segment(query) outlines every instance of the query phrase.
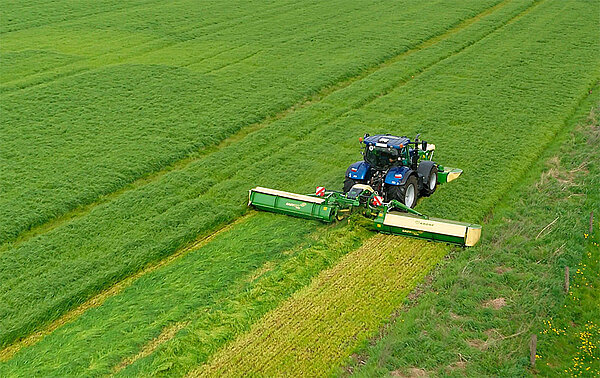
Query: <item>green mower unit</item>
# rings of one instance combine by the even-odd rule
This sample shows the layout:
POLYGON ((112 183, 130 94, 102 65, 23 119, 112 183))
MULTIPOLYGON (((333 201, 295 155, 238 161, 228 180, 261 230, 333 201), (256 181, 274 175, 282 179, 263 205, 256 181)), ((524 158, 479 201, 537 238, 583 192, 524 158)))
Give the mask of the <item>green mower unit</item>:
POLYGON ((461 169, 443 167, 432 161, 435 146, 426 142, 418 142, 418 134, 413 143, 407 138, 388 135, 366 136, 359 140, 366 145, 363 152, 364 160, 353 164, 347 170, 343 191, 330 191, 318 186, 315 194, 304 195, 260 187, 249 190, 249 205, 259 210, 318 220, 329 223, 339 220, 354 212, 359 212, 364 216, 373 220, 373 228, 380 232, 469 246, 475 245, 480 238, 481 230, 480 225, 428 217, 413 209, 419 196, 428 196, 435 192, 437 185, 455 180, 462 173, 461 169))

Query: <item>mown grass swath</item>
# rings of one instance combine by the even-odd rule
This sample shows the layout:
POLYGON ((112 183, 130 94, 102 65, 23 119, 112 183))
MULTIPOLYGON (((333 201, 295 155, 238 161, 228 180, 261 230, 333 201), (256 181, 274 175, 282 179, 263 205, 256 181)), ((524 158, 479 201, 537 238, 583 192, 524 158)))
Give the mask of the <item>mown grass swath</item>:
POLYGON ((0 242, 14 239, 22 232, 114 191, 138 179, 217 143, 243 128, 268 118, 330 86, 372 67, 492 5, 499 0, 447 2, 444 12, 435 12, 441 4, 420 2, 398 3, 347 2, 338 0, 334 2, 286 2, 266 3, 261 1, 231 2, 199 5, 195 0, 166 4, 159 2, 107 6, 104 12, 91 13, 86 9, 72 9, 73 18, 63 15, 64 21, 56 20, 63 6, 44 4, 41 9, 48 15, 48 24, 26 19, 31 6, 24 11, 18 3, 6 10, 18 30, 4 33, 0 50, 3 62, 0 72, 0 121, 3 130, 0 134, 0 172, 3 182, 0 203, 0 242))
MULTIPOLYGON (((599 289, 586 287, 576 269, 583 265, 596 266, 600 248, 589 241, 589 211, 596 213, 600 203, 600 171, 594 162, 600 158, 597 146, 600 135, 597 119, 592 123, 585 119, 592 105, 598 110, 600 87, 596 86, 567 128, 524 179, 494 210, 481 245, 452 255, 435 273, 433 282, 417 300, 409 301, 407 306, 374 344, 361 353, 361 361, 367 361, 365 366, 351 365, 359 377, 388 374, 391 370, 403 375, 413 368, 420 368, 433 375, 458 374, 470 376, 521 376, 529 366, 529 342, 531 334, 538 334, 538 358, 535 369, 529 372, 549 376, 573 374, 598 366, 598 362, 577 351, 583 345, 580 336, 590 321, 597 326, 597 300, 588 296, 599 289), (574 300, 564 292, 564 266, 571 266, 573 295, 580 296, 581 301, 574 300), (505 305, 497 309, 489 305, 491 300, 504 298, 505 305), (574 367, 575 357, 579 357, 579 365, 574 367)), ((598 281, 590 269, 585 276, 598 281)), ((597 344, 598 337, 585 338, 597 344)))
MULTIPOLYGON (((437 42, 399 58, 364 79, 274 123, 221 150, 197 160, 182 170, 169 173, 158 180, 92 210, 88 215, 32 240, 4 254, 2 262, 2 300, 12 305, 2 314, 3 344, 27 333, 115 281, 171 253, 181 245, 245 212, 246 191, 250 186, 263 185, 298 191, 312 191, 316 183, 331 187, 339 185, 347 164, 358 158, 356 136, 380 131, 411 134, 426 131, 427 138, 438 145, 438 159, 466 169, 467 175, 418 206, 433 215, 472 221, 478 221, 520 177, 561 127, 567 114, 573 109, 598 73, 597 48, 594 44, 593 22, 586 18, 586 3, 570 4, 548 1, 530 9, 531 2, 508 3, 463 29, 456 30, 437 42), (566 41, 577 41, 578 49, 566 48, 566 41), (537 38, 531 39, 533 29, 537 38)), ((184 328, 162 349, 130 367, 144 372, 176 365, 189 370, 198 359, 190 359, 177 339, 188 331, 184 328)), ((143 319, 135 346, 125 346, 121 357, 135 355, 142 346, 160 333, 160 328, 143 319)), ((207 326, 192 321, 193 334, 203 334, 207 326)), ((100 364, 102 369, 119 359, 116 352, 100 364)), ((16 355, 13 366, 25 363, 16 355)), ((265 235, 272 231, 265 226, 265 235)), ((62 332, 70 333, 68 325, 62 332)))
POLYGON ((181 374, 203 361, 218 348, 238 334, 248 329, 249 325, 300 287, 307 284, 313 276, 336 261, 344 254, 358 247, 371 233, 361 226, 351 227, 327 226, 300 219, 280 218, 274 214, 252 214, 234 228, 219 235, 209 244, 189 253, 173 263, 145 276, 118 295, 107 300, 103 306, 89 310, 74 322, 57 330, 32 347, 24 349, 11 360, 0 365, 2 375, 38 375, 105 374, 116 373, 145 375, 168 369, 172 373, 181 374), (136 355, 150 344, 152 339, 171 327, 181 329, 172 343, 158 347, 162 352, 133 365, 136 355), (162 353, 180 355, 178 360, 164 360, 162 353), (95 339, 90 345, 90 337, 95 339))
POLYGON ((306 376, 327 375, 356 348, 356 344, 367 338, 393 311, 436 262, 448 250, 444 245, 385 235, 377 235, 357 250, 346 256, 332 268, 323 272, 309 286, 295 294, 281 306, 267 315, 249 332, 217 353, 207 366, 194 371, 191 375, 211 376, 264 374, 269 376, 278 375, 283 371, 292 376, 306 376))
MULTIPOLYGON (((61 225, 50 232, 20 244, 16 248, 3 252, 2 268, 0 272, 4 284, 0 296, 12 306, 2 309, 2 333, 0 340, 2 345, 24 335, 105 287, 151 262, 160 259, 200 235, 208 233, 217 226, 238 216, 245 211, 246 190, 255 184, 272 185, 298 190, 312 190, 316 180, 336 186, 345 166, 357 156, 352 140, 365 129, 361 126, 341 135, 344 144, 321 137, 343 125, 331 124, 336 118, 349 112, 361 103, 361 89, 348 87, 341 93, 272 124, 235 144, 192 162, 183 169, 171 172, 157 180, 125 193, 114 200, 96 207, 87 215, 61 225), (319 155, 326 151, 332 151, 323 159, 307 159, 319 155), (349 106, 347 100, 357 96, 349 106), (28 301, 23 300, 23 293, 27 293, 28 301), (315 130, 321 134, 311 134, 315 130)), ((447 18, 453 13, 445 13, 439 19, 446 20, 447 27, 462 17, 447 18)), ((417 65, 403 76, 406 80, 421 67, 417 65)), ((439 29, 433 28, 427 35, 434 36, 439 29)), ((380 85, 389 81, 387 76, 378 81, 380 85)), ((420 23, 412 24, 421 29, 428 29, 420 23)))

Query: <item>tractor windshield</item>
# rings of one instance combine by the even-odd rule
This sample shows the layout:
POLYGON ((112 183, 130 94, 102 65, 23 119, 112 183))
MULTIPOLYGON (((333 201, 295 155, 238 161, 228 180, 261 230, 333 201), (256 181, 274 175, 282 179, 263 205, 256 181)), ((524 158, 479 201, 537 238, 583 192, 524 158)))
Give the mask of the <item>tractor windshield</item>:
POLYGON ((371 166, 378 167, 383 167, 392 165, 398 161, 399 153, 397 149, 389 147, 375 147, 371 145, 366 147, 364 155, 365 157, 365 161, 369 163, 371 166))

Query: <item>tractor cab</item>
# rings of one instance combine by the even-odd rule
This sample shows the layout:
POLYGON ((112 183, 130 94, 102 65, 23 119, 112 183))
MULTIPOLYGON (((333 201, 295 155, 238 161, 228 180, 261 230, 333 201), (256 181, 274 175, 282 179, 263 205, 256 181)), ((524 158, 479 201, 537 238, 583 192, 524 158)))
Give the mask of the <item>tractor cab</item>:
POLYGON ((363 152, 364 160, 372 167, 376 169, 383 169, 395 166, 409 165, 410 160, 408 150, 409 139, 405 137, 397 137, 389 135, 382 135, 368 136, 368 135, 363 138, 362 142, 365 144, 365 148, 363 152))

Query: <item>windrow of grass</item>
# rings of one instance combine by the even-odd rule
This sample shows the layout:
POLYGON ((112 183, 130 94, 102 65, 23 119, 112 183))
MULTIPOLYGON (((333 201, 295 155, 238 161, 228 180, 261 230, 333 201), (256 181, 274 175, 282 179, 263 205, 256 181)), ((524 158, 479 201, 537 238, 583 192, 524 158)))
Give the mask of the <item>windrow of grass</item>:
POLYGON ((348 370, 362 377, 389 375, 422 374, 452 376, 520 376, 534 374, 545 376, 595 376, 600 366, 600 339, 598 309, 598 264, 600 249, 597 214, 600 207, 600 170, 597 164, 600 159, 599 141, 600 85, 596 87, 565 130, 515 190, 508 192, 487 223, 481 245, 455 253, 436 270, 431 283, 420 290, 424 292, 418 299, 409 300, 394 320, 371 345, 365 348, 348 370), (531 334, 538 335, 536 368, 530 368, 529 342, 531 334), (564 292, 564 266, 570 267, 571 283, 569 295, 564 292), (589 215, 594 211, 593 232, 589 233, 589 215))
POLYGON ((263 121, 344 80, 355 76, 475 15, 498 2, 494 0, 375 2, 338 0, 331 2, 256 1, 205 3, 188 0, 174 3, 152 2, 123 5, 104 1, 93 6, 98 12, 86 8, 86 2, 76 4, 70 12, 63 12, 64 4, 46 3, 36 10, 46 15, 37 23, 27 19, 34 7, 11 3, 3 11, 9 24, 29 26, 3 34, 0 49, 0 181, 0 242, 12 241, 25 231, 98 199, 184 158, 197 155, 246 127, 263 121))
POLYGON ((311 278, 337 261, 341 256, 358 247, 372 233, 360 225, 325 226, 317 222, 283 217, 271 214, 253 214, 248 216, 233 228, 216 236, 210 243, 183 256, 171 264, 144 276, 118 295, 108 299, 102 306, 89 310, 73 322, 57 330, 32 347, 23 349, 7 362, 0 364, 0 376, 105 375, 113 373, 144 375, 168 370, 172 374, 180 375, 203 361, 222 345, 244 331, 265 313, 275 307, 297 289, 307 284, 311 278), (169 353, 169 349, 179 355, 179 360, 162 360, 153 356, 143 359, 155 349, 169 353), (177 339, 165 348, 163 344, 176 335, 177 339), (140 358, 145 364, 136 363, 140 358))
POLYGON ((356 343, 368 338, 403 300, 406 296, 448 250, 445 245, 386 235, 377 235, 364 244, 361 248, 347 255, 332 268, 322 272, 308 287, 296 293, 286 302, 260 320, 251 330, 218 352, 208 364, 190 374, 192 376, 241 376, 257 374, 268 376, 284 375, 295 376, 324 376, 332 373, 341 359, 345 360, 356 348, 356 343))
MULTIPOLYGON (((335 96, 297 112, 230 146, 191 163, 183 169, 174 171, 149 184, 127 192, 114 200, 96 207, 88 214, 5 252, 0 273, 3 282, 1 298, 11 305, 2 308, 0 344, 4 345, 29 333, 108 286, 148 264, 174 252, 177 248, 222 224, 245 212, 246 192, 254 183, 297 190, 311 190, 316 182, 327 182, 336 187, 343 174, 343 167, 356 158, 355 136, 364 132, 362 126, 344 134, 344 144, 311 134, 312 130, 323 128, 325 133, 340 127, 328 124, 361 104, 362 96, 347 104, 350 94, 338 94, 335 96), (306 159, 331 150, 325 159, 306 159)), ((389 72, 396 79, 407 80, 412 75, 441 59, 440 53, 451 54, 452 50, 417 50, 430 56, 422 62, 415 62, 407 72, 389 72)), ((500 15, 495 23, 482 29, 488 32, 504 20, 500 15)), ((446 46, 458 50, 468 43, 463 40, 462 44, 446 46)), ((378 84, 388 86, 389 78, 384 76, 378 84)), ((349 88, 344 89, 361 96, 362 87, 355 92, 349 88)))
MULTIPOLYGON (((439 163, 465 167, 468 175, 419 205, 435 215, 477 221, 519 176, 518 167, 527 167, 563 125, 564 115, 575 106, 597 71, 593 28, 572 27, 574 23, 585 22, 585 4, 566 4, 548 1, 529 11, 530 2, 508 2, 495 12, 405 57, 313 105, 271 124, 236 143, 189 165, 184 170, 171 172, 156 182, 123 195, 114 201, 98 207, 85 216, 23 244, 6 254, 2 260, 3 300, 10 305, 1 316, 4 344, 22 336, 142 266, 170 254, 180 246, 245 211, 246 190, 255 184, 299 191, 312 190, 317 183, 337 188, 347 165, 359 156, 355 137, 365 132, 414 133, 426 124, 428 139, 438 146, 439 163), (523 90, 518 81, 534 75, 542 75, 531 83, 537 90, 523 90), (533 107, 515 112, 506 111, 516 107, 516 95, 533 107), (473 97, 485 107, 485 113, 473 111, 473 97), (578 42, 578 49, 565 48, 563 38, 578 42), (537 31, 541 42, 531 41, 531 28, 537 31), (459 138, 469 134, 469 144, 459 138), (466 66, 472 66, 472 71, 465 73, 466 66), (564 65, 577 60, 577 65, 564 65), (563 39, 554 38, 559 33, 563 39)), ((171 350, 166 360, 177 361, 179 350, 171 350)))

